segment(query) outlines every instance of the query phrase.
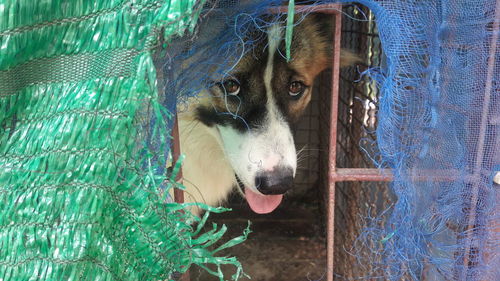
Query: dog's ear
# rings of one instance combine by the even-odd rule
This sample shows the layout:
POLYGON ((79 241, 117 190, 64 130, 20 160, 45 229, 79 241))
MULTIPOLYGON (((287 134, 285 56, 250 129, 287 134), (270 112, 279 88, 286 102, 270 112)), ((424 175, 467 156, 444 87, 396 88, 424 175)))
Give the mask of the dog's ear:
POLYGON ((350 50, 343 48, 341 48, 340 53, 340 66, 341 68, 344 67, 352 66, 358 63, 362 62, 362 59, 356 54, 350 50))
MULTIPOLYGON (((330 62, 333 54, 333 40, 335 24, 333 16, 329 14, 319 13, 315 13, 307 16, 312 18, 318 28, 318 30, 326 43, 328 47, 329 60, 330 62)), ((359 55, 358 55, 351 50, 343 48, 341 48, 340 55, 340 67, 346 67, 351 66, 362 61, 359 55)))
MULTIPOLYGON (((292 59, 289 64, 293 69, 308 77, 311 82, 319 73, 326 69, 331 67, 332 63, 333 47, 333 16, 324 14, 315 13, 311 14, 297 14, 291 46, 292 59)), ((343 67, 351 65, 358 61, 358 57, 348 50, 342 50, 340 55, 341 65, 343 67)), ((284 48, 284 42, 282 42, 282 48, 284 48)))

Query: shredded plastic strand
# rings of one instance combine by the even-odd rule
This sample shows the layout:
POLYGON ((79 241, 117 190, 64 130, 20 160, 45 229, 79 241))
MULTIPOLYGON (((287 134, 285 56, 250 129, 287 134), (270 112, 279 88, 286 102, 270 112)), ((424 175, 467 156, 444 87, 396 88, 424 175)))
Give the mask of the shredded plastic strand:
MULTIPOLYGON (((168 127, 172 114, 159 103, 156 74, 151 54, 162 31, 165 39, 193 28, 204 1, 32 1, 13 0, 0 2, 0 126, 0 280, 170 280, 174 272, 185 272, 191 264, 230 264, 236 266, 235 281, 242 273, 241 264, 233 257, 215 257, 218 251, 206 248, 221 238, 226 228, 200 235, 204 220, 194 229, 190 222, 197 221, 182 205, 166 202, 167 188, 181 187, 174 181, 178 167, 170 175, 165 172, 169 147, 168 127), (145 126, 143 120, 155 120, 155 125, 145 126), (152 143, 160 145, 162 153, 158 154, 152 143)), ((248 234, 248 230, 244 235, 223 245, 229 247, 242 242, 248 234)), ((220 212, 225 210, 199 205, 209 211, 220 212)), ((221 272, 216 272, 220 279, 224 278, 221 272)))
MULTIPOLYGON (((281 5, 279 0, 253 1, 196 1, 95 1, 91 2, 10 0, 0 6, 0 182, 0 278, 6 280, 28 279, 33 276, 48 280, 132 280, 163 279, 174 271, 184 271, 193 261, 223 279, 220 265, 229 263, 237 266, 235 278, 242 274, 240 265, 235 258, 217 258, 205 247, 225 233, 225 228, 210 230, 206 235, 183 222, 197 219, 176 211, 183 206, 163 203, 165 192, 158 192, 158 187, 174 185, 165 175, 172 113, 183 108, 185 102, 229 75, 242 56, 266 39, 247 36, 256 30, 265 30, 278 21, 287 30, 287 16, 281 13, 270 15, 271 8, 281 5), (86 56, 80 64, 64 56, 86 56), (45 62, 62 75, 42 69, 45 62), (205 262, 216 263, 217 271, 209 270, 205 262), (152 57, 151 48, 159 51, 152 57), (163 91, 157 92, 156 81, 163 91)), ((398 200, 391 209, 368 221, 368 226, 351 250, 353 256, 362 251, 372 253, 370 260, 359 259, 360 266, 369 263, 381 269, 382 276, 358 276, 365 279, 404 280, 500 280, 498 186, 492 179, 500 167, 499 128, 500 97, 498 56, 500 5, 498 0, 464 1, 434 0, 359 0, 375 14, 387 66, 365 72, 378 83, 381 92, 377 134, 380 167, 393 168, 395 180, 391 187, 398 200)), ((238 109, 219 112, 242 121, 238 109)), ((296 5, 333 3, 337 1, 295 1, 296 5)), ((241 242, 248 232, 243 237, 229 241, 226 247, 241 242)), ((294 17, 295 25, 311 10, 294 17)))

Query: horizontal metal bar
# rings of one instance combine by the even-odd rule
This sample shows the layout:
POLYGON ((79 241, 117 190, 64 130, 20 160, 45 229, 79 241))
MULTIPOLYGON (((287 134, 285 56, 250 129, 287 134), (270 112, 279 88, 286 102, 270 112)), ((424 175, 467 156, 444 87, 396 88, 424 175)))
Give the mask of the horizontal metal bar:
MULTIPOLYGON (((337 168, 330 176, 330 180, 335 182, 354 181, 393 181, 393 174, 391 169, 363 168, 337 168)), ((463 179, 469 181, 478 181, 477 176, 471 175, 463 175, 457 170, 418 170, 412 172, 410 176, 412 181, 432 181, 441 182, 454 181, 458 179, 463 179)))
MULTIPOLYGON (((340 15, 342 11, 341 5, 339 4, 321 4, 319 5, 296 5, 295 7, 295 11, 300 13, 301 12, 312 12, 323 13, 327 14, 340 15)), ((269 9, 271 13, 287 13, 288 11, 288 6, 279 6, 281 7, 271 8, 269 9)))
POLYGON ((336 182, 349 181, 392 181, 392 172, 389 170, 384 170, 373 168, 337 168, 335 172, 330 175, 331 180, 336 182))

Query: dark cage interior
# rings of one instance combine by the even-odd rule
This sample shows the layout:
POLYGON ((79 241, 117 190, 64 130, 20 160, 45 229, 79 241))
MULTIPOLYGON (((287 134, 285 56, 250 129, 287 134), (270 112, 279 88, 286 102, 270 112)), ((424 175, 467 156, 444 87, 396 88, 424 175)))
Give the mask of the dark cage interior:
MULTIPOLYGON (((261 216, 252 214, 244 200, 236 193, 228 204, 234 211, 211 216, 213 220, 228 225, 228 229, 236 235, 247 226, 247 221, 251 220, 253 233, 246 242, 229 250, 231 254, 237 256, 242 263, 245 271, 254 280, 288 280, 326 280, 326 193, 328 182, 329 126, 331 94, 331 71, 326 71, 319 76, 316 85, 315 93, 306 112, 294 129, 296 146, 299 153, 297 174, 293 191, 286 196, 284 203, 272 214, 261 216)), ((342 47, 352 50, 360 56, 361 62, 354 66, 342 69, 340 74, 338 118, 337 153, 336 163, 338 168, 376 168, 371 157, 376 157, 375 135, 378 94, 376 83, 365 77, 361 77, 360 73, 369 68, 381 67, 383 63, 381 46, 377 33, 374 16, 367 8, 357 5, 345 5, 343 9, 342 24, 342 47)), ((377 255, 370 251, 377 245, 357 242, 357 238, 366 225, 368 217, 373 217, 382 212, 390 206, 391 198, 386 183, 353 181, 336 183, 335 200, 335 253, 334 264, 335 280, 349 280, 371 276, 383 276, 383 270, 370 266, 371 261, 376 261, 377 255)), ((190 280, 218 280, 201 270, 192 267, 190 280)), ((227 276, 233 273, 227 272, 227 276)))

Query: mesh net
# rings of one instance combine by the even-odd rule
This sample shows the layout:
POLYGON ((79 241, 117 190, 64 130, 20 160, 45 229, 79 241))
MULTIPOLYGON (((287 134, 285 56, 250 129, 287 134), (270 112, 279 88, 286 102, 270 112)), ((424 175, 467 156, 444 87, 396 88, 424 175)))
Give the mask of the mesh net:
MULTIPOLYGON (((204 248, 225 232, 223 228, 195 238, 198 232, 185 223, 187 214, 174 212, 181 207, 163 204, 165 193, 158 192, 158 187, 172 185, 171 176, 165 177, 169 139, 165 131, 171 126, 170 113, 175 111, 177 99, 181 104, 221 78, 226 77, 242 55, 252 51, 257 41, 246 40, 254 30, 264 30, 276 22, 286 23, 286 17, 279 13, 269 15, 270 8, 280 5, 282 1, 190 1, 103 1, 94 2, 48 1, 39 2, 12 0, 0 6, 0 85, 1 239, 2 246, 0 268, 4 279, 28 279, 32 276, 48 279, 125 279, 135 280, 166 278, 173 270, 182 271, 192 262, 238 263, 232 258, 210 258, 212 253, 204 248), (162 69, 158 73, 161 92, 156 91, 156 67, 162 69), (188 26, 194 29, 193 35, 183 33, 188 26), (154 47, 157 52, 154 61, 151 51, 154 47)), ((385 214, 369 219, 372 223, 360 236, 353 251, 361 263, 370 262, 377 275, 364 278, 488 280, 500 280, 499 262, 499 191, 492 178, 499 169, 498 113, 500 104, 497 63, 500 3, 494 0, 470 1, 364 0, 359 2, 371 9, 375 15, 387 66, 365 72, 377 82, 380 90, 377 137, 379 166, 393 169, 395 180, 391 188, 398 201, 385 214), (355 251, 368 251, 371 255, 359 254, 355 251)), ((312 6, 335 1, 300 1, 312 6)), ((238 112, 220 112, 238 118, 238 112)), ((313 8, 296 17, 298 21, 313 8)))
MULTIPOLYGON (((480 1, 472 4, 467 1, 357 1, 372 10, 376 19, 386 63, 383 68, 369 69, 366 73, 380 89, 377 135, 376 155, 371 155, 379 167, 393 169, 395 179, 390 192, 397 197, 396 203, 380 215, 368 214, 368 225, 350 250, 361 264, 371 263, 371 272, 358 278, 379 278, 391 280, 412 279, 442 280, 451 279, 498 279, 499 270, 491 265, 498 264, 499 236, 498 185, 494 185, 493 178, 498 168, 498 82, 498 3, 492 0, 480 1)), ((255 29, 263 30, 277 22, 286 23, 286 18, 279 15, 269 16, 270 8, 281 4, 280 1, 219 1, 213 10, 202 15, 199 36, 187 41, 178 40, 180 52, 167 61, 168 68, 180 71, 166 85, 186 97, 198 93, 201 85, 208 85, 218 77, 228 76, 241 55, 251 51, 256 42, 241 40, 255 29), (204 37, 203 27, 218 31, 204 37), (184 73, 196 73, 195 78, 184 73)), ((321 5, 336 1, 300 1, 300 4, 321 5)), ((238 117, 237 111, 220 113, 238 117)), ((313 12, 313 8, 307 8, 304 13, 313 12)))
POLYGON ((499 113, 498 60, 499 1, 479 1, 471 5, 463 1, 382 1, 365 3, 376 15, 381 41, 389 65, 375 76, 379 83, 381 94, 377 140, 383 167, 394 168, 395 179, 392 188, 398 199, 388 216, 386 227, 365 230, 365 239, 379 242, 378 247, 372 247, 373 253, 382 257, 378 267, 385 270, 384 278, 396 280, 404 278, 432 280, 451 279, 457 280, 498 279, 500 272, 493 264, 498 264, 499 234, 498 185, 492 182, 498 167, 498 124, 495 120, 499 113))

